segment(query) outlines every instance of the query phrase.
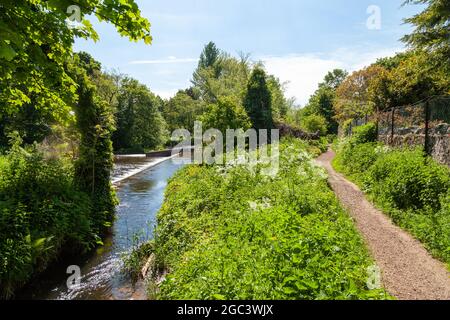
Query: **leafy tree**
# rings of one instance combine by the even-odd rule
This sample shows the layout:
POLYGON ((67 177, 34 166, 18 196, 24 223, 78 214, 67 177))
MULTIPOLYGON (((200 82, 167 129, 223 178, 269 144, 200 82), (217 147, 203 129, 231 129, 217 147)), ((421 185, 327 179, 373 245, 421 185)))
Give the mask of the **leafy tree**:
POLYGON ((220 51, 216 46, 214 42, 209 42, 205 47, 200 56, 200 58, 198 68, 206 68, 213 67, 216 63, 218 60, 220 55, 220 51))
POLYGON ((377 65, 373 65, 361 70, 353 72, 350 76, 346 78, 336 90, 336 98, 334 108, 337 120, 345 120, 357 117, 361 117, 370 114, 374 111, 374 106, 369 97, 369 88, 372 80, 378 76, 385 69, 377 65))
POLYGON ((450 94, 450 79, 445 69, 441 68, 436 69, 432 63, 433 55, 424 51, 415 53, 401 62, 398 67, 391 71, 390 91, 396 105, 402 105, 414 103, 434 95, 450 94))
POLYGON ((203 128, 207 130, 212 128, 220 130, 225 138, 226 130, 229 129, 242 129, 245 131, 251 127, 251 123, 249 118, 244 109, 240 106, 235 103, 232 99, 228 98, 224 98, 219 100, 217 104, 210 105, 209 110, 204 113, 200 118, 203 124, 203 128))
POLYGON ((292 107, 293 103, 293 99, 286 99, 284 91, 285 91, 284 86, 279 79, 272 75, 267 76, 267 84, 269 88, 271 94, 272 100, 271 105, 272 103, 272 111, 274 120, 279 122, 284 121, 286 117, 288 112, 292 107))
POLYGON ((412 17, 405 19, 405 22, 409 23, 415 26, 415 30, 410 34, 403 37, 402 40, 407 43, 410 47, 426 51, 430 53, 434 53, 434 61, 438 67, 444 67, 449 71, 450 57, 450 30, 449 26, 450 14, 450 2, 446 0, 406 0, 403 4, 426 4, 428 5, 421 13, 417 14, 412 17))
POLYGON ((395 56, 389 57, 378 58, 375 64, 384 68, 389 71, 390 71, 398 67, 402 61, 413 55, 414 55, 414 51, 405 51, 407 52, 403 52, 397 53, 395 56))
POLYGON ((338 124, 334 118, 335 117, 334 108, 335 91, 330 87, 322 85, 310 98, 308 103, 302 111, 300 117, 306 117, 312 115, 318 115, 325 119, 327 130, 330 133, 337 133, 338 124))
POLYGON ((88 76, 99 70, 91 63, 87 64, 76 56, 72 64, 68 66, 68 71, 78 84, 77 94, 79 98, 77 102, 74 106, 78 130, 81 135, 81 139, 79 147, 79 157, 75 164, 75 171, 76 183, 80 189, 90 194, 92 202, 92 208, 91 217, 94 222, 94 227, 95 234, 99 234, 103 233, 113 220, 113 216, 117 202, 110 181, 110 173, 113 167, 113 151, 111 137, 114 127, 114 119, 112 109, 97 95, 96 88, 88 76))
POLYGON ((117 111, 116 115, 117 119, 117 130, 113 136, 114 146, 116 150, 127 149, 131 148, 142 151, 146 149, 153 149, 164 144, 167 138, 166 128, 166 124, 161 114, 159 104, 162 102, 144 85, 140 84, 137 80, 129 78, 124 78, 121 82, 119 91, 117 111))
POLYGON ((58 1, 32 0, 17 1, 13 0, 3 0, 0 7, 0 108, 11 114, 18 111, 21 106, 32 102, 36 109, 47 109, 51 111, 56 119, 64 119, 68 116, 71 106, 76 99, 76 84, 68 75, 64 66, 71 56, 74 39, 78 37, 97 40, 98 36, 87 17, 95 16, 102 21, 112 22, 121 36, 126 36, 132 41, 143 40, 147 43, 151 43, 150 24, 146 19, 141 17, 139 9, 134 0, 110 0, 106 1, 92 0, 62 0, 58 1), (65 21, 68 17, 67 10, 70 5, 79 5, 81 22, 77 28, 70 27, 65 21))
POLYGON ((348 74, 345 70, 339 69, 335 69, 332 71, 328 72, 324 79, 323 83, 319 84, 319 87, 327 87, 336 90, 345 79, 348 75, 348 74))
POLYGON ((312 115, 318 115, 324 118, 326 123, 327 132, 336 134, 338 130, 338 124, 335 118, 336 115, 334 110, 335 92, 336 90, 342 83, 348 75, 348 73, 341 69, 335 69, 327 73, 323 82, 319 84, 318 90, 311 96, 307 105, 300 112, 300 118, 312 115))
POLYGON ((317 133, 321 135, 325 135, 327 132, 327 124, 326 119, 322 116, 318 114, 314 114, 301 118, 300 123, 302 129, 309 133, 313 133, 315 134, 317 133))
POLYGON ((249 61, 245 60, 239 60, 225 53, 221 53, 220 59, 216 63, 217 68, 220 68, 220 73, 216 73, 216 68, 200 68, 194 73, 192 82, 194 86, 199 93, 202 100, 208 103, 216 103, 221 97, 232 97, 237 102, 242 99, 250 71, 249 61))
POLYGON ((168 126, 168 130, 171 132, 178 129, 186 129, 193 133, 194 123, 198 117, 202 115, 205 109, 205 103, 201 100, 195 100, 189 95, 184 91, 179 91, 176 95, 164 104, 163 111, 163 116, 166 121, 168 126))
POLYGON ((244 106, 246 111, 252 122, 253 128, 257 130, 264 129, 273 129, 272 106, 272 99, 270 91, 267 84, 267 79, 265 71, 261 67, 256 67, 253 71, 247 85, 247 91, 244 100, 244 106))
POLYGON ((208 97, 208 100, 211 101, 217 99, 217 96, 212 95, 208 95, 208 91, 206 90, 201 91, 201 88, 206 84, 205 80, 209 78, 214 79, 218 79, 220 76, 222 70, 222 66, 220 62, 221 58, 221 53, 220 51, 213 42, 209 42, 204 48, 200 56, 200 57, 197 69, 194 71, 192 83, 198 88, 203 95, 203 97, 208 97))

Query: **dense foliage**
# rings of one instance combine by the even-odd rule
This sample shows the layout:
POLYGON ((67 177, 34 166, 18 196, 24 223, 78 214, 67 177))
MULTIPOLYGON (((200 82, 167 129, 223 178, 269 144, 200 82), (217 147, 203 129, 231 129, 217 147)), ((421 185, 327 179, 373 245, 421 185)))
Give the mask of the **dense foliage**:
POLYGON ((264 70, 258 67, 253 70, 247 85, 247 90, 244 99, 244 106, 252 123, 252 127, 257 130, 264 129, 269 129, 273 128, 272 102, 271 93, 268 87, 266 74, 264 70))
POLYGON ((449 23, 450 17, 450 2, 443 0, 406 0, 404 4, 428 4, 422 12, 404 20, 406 22, 413 25, 415 29, 411 34, 404 36, 403 41, 412 47, 421 49, 434 53, 436 58, 433 62, 439 67, 446 68, 448 71, 450 67, 450 45, 449 41, 450 35, 449 23))
POLYGON ((107 0, 49 1, 33 0, 15 1, 5 0, 0 3, 0 150, 0 277, 1 296, 9 297, 18 288, 56 259, 62 249, 79 252, 91 249, 97 243, 101 243, 100 237, 113 220, 116 199, 111 188, 110 175, 112 167, 112 147, 111 136, 114 129, 114 109, 116 98, 115 76, 101 73, 101 65, 86 53, 74 54, 72 50, 75 38, 99 39, 89 20, 92 16, 114 25, 119 33, 133 41, 143 40, 148 45, 151 41, 149 21, 141 16, 140 10, 133 0, 107 0), (79 17, 79 24, 67 22, 71 11, 70 6, 79 17))
POLYGON ((76 126, 80 135, 80 141, 78 149, 78 157, 75 162, 75 182, 78 187, 90 195, 92 203, 92 208, 90 215, 94 222, 93 226, 98 234, 103 234, 107 227, 110 227, 113 219, 117 202, 110 180, 110 175, 113 168, 113 151, 111 137, 114 127, 114 121, 112 111, 108 104, 98 96, 95 86, 89 78, 93 71, 85 65, 75 56, 74 62, 70 67, 72 76, 77 82, 78 86, 77 90, 78 100, 74 108, 76 119, 76 126))
POLYGON ((328 188, 324 171, 315 165, 307 151, 308 145, 298 140, 282 142, 280 172, 276 175, 268 176, 263 173, 264 164, 259 164, 257 170, 250 170, 245 166, 189 166, 183 169, 172 178, 167 189, 165 201, 159 214, 154 249, 156 256, 156 269, 170 271, 162 285, 158 298, 167 299, 347 299, 386 298, 382 290, 367 290, 367 267, 372 264, 360 236, 356 232, 350 218, 338 203, 332 191, 328 188))
POLYGON ((307 105, 299 111, 299 120, 295 121, 305 130, 309 129, 305 126, 308 122, 303 119, 313 116, 315 120, 319 116, 324 120, 325 128, 325 132, 319 132, 323 135, 327 133, 333 134, 337 134, 338 130, 338 125, 334 108, 335 100, 336 90, 348 75, 347 72, 341 69, 335 69, 332 71, 328 72, 323 81, 319 85, 319 87, 316 91, 310 98, 307 105))
POLYGON ((162 148, 168 140, 168 134, 166 126, 166 122, 163 117, 161 111, 165 102, 160 98, 156 96, 144 85, 140 84, 137 80, 128 77, 124 77, 119 79, 116 111, 115 115, 116 119, 116 130, 112 137, 115 152, 136 152, 143 153, 147 150, 154 150, 162 148))
POLYGON ((423 151, 419 149, 394 150, 375 142, 365 143, 364 139, 351 139, 341 143, 338 148, 338 155, 333 163, 337 169, 356 181, 375 203, 391 216, 395 223, 408 230, 416 237, 423 242, 430 251, 445 262, 450 263, 450 212, 449 207, 450 173, 448 168, 438 164, 429 157, 425 157, 423 151))
POLYGON ((0 296, 7 297, 11 296, 16 289, 28 281, 34 274, 44 269, 53 260, 63 247, 67 251, 77 252, 89 250, 99 239, 94 229, 95 223, 90 214, 92 210, 92 203, 89 194, 78 188, 74 180, 74 168, 66 159, 44 159, 43 155, 34 147, 22 149, 17 142, 5 157, 0 155, 0 296))
POLYGON ((139 8, 133 0, 116 0, 100 1, 96 0, 60 1, 29 0, 21 1, 4 0, 0 6, 0 28, 1 32, 0 49, 0 109, 10 114, 17 112, 23 104, 32 103, 38 109, 49 110, 55 118, 64 118, 69 114, 71 104, 76 98, 76 85, 73 79, 66 73, 65 64, 72 54, 72 48, 75 38, 80 38, 98 40, 98 36, 88 19, 95 15, 99 20, 112 23, 120 34, 134 41, 143 40, 147 43, 151 42, 149 21, 141 16, 139 8), (65 20, 71 15, 66 12, 71 5, 78 5, 81 23, 75 28, 70 26, 65 20))

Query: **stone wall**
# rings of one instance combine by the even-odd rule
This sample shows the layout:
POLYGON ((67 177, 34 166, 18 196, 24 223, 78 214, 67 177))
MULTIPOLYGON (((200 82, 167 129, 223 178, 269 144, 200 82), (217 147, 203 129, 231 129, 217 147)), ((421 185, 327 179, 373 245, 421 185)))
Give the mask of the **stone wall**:
MULTIPOLYGON (((450 124, 442 123, 429 128, 429 145, 431 150, 431 154, 435 160, 443 164, 450 166, 450 124)), ((394 131, 394 136, 391 144, 391 136, 390 132, 380 130, 379 135, 379 140, 386 144, 398 147, 405 146, 425 146, 425 127, 409 127, 407 128, 396 128, 394 131)))

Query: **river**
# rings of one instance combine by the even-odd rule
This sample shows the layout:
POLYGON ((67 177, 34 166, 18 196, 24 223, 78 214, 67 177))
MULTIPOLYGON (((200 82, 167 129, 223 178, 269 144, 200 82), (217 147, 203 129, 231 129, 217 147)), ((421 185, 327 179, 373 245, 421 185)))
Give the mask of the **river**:
MULTIPOLYGON (((156 215, 162 204, 165 190, 168 181, 182 165, 178 159, 170 159, 117 183, 117 193, 120 203, 117 208, 117 214, 111 234, 104 239, 104 245, 98 248, 95 252, 85 256, 69 257, 62 257, 60 262, 54 264, 18 296, 19 299, 63 299, 116 300, 145 299, 145 290, 142 284, 132 285, 129 279, 121 273, 122 255, 130 250, 136 243, 152 239, 154 226, 156 222, 156 215), (81 271, 81 278, 80 285, 75 288, 69 289, 66 282, 71 274, 67 274, 67 267, 72 265, 79 266, 81 271)), ((132 157, 122 159, 117 161, 112 179, 115 180, 133 170, 148 166, 149 162, 163 160, 159 159, 136 158, 132 157)))

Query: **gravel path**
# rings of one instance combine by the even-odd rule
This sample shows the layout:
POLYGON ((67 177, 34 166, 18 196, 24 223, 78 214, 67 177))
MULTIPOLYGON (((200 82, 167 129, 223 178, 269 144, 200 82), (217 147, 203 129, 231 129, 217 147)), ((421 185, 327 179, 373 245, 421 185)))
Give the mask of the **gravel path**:
POLYGON ((350 182, 332 168, 331 161, 335 155, 331 150, 316 159, 318 163, 324 167, 329 173, 329 183, 342 203, 354 220, 357 228, 365 240, 369 249, 377 264, 382 270, 384 286, 389 293, 401 300, 450 300, 450 274, 444 264, 434 259, 424 248, 420 242, 398 227, 384 214, 367 201, 364 195, 356 185, 350 182))

